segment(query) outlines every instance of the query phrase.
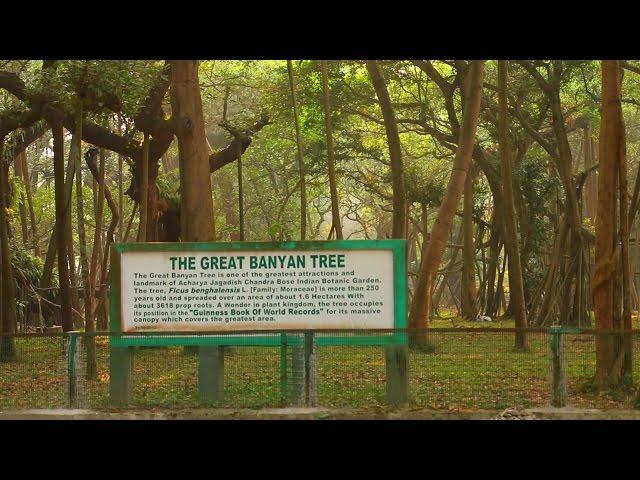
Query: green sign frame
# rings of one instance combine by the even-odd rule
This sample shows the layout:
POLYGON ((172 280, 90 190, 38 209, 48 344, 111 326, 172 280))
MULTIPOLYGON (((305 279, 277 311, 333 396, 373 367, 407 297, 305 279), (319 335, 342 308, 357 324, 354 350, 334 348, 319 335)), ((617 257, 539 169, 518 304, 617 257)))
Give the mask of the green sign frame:
MULTIPOLYGON (((354 250, 391 250, 393 257, 394 329, 406 329, 407 315, 407 288, 406 239, 385 239, 380 240, 293 241, 289 242, 187 242, 165 243, 116 243, 112 245, 111 254, 110 307, 110 331, 115 334, 111 338, 111 347, 154 346, 281 346, 283 341, 282 337, 286 330, 267 330, 263 333, 242 334, 214 332, 202 332, 171 334, 143 333, 129 334, 122 332, 121 311, 121 254, 125 252, 147 252, 170 251, 203 252, 234 251, 294 251, 298 250, 313 251, 354 250)), ((345 334, 336 329, 334 333, 323 333, 316 336, 317 345, 374 345, 407 344, 407 333, 355 334, 345 334)), ((291 346, 304 343, 303 334, 287 335, 286 343, 291 346)))

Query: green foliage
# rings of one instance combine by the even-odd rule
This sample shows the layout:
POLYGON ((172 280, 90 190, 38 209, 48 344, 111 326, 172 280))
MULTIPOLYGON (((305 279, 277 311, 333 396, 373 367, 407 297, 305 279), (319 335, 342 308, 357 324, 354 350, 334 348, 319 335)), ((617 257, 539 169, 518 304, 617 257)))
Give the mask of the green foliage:
POLYGON ((13 244, 12 249, 11 263, 16 284, 18 288, 18 294, 16 300, 16 305, 18 316, 23 315, 29 301, 37 300, 33 290, 38 287, 40 283, 43 271, 43 261, 39 258, 31 254, 22 247, 13 244))
POLYGON ((156 181, 159 196, 169 202, 173 208, 179 209, 181 200, 179 188, 179 169, 175 169, 169 172, 159 174, 156 181))
POLYGON ((410 201, 424 204, 431 208, 438 208, 442 201, 452 166, 451 160, 447 159, 424 158, 414 161, 411 165, 406 168, 405 177, 407 196, 410 201))
POLYGON ((520 216, 520 222, 521 254, 523 266, 523 279, 525 291, 533 292, 544 276, 545 270, 541 254, 542 250, 549 245, 550 233, 553 229, 549 216, 549 202, 553 200, 554 193, 560 189, 559 179, 555 175, 549 176, 547 167, 537 155, 533 154, 524 157, 521 163, 514 169, 513 174, 514 183, 523 195, 524 208, 520 216))
POLYGON ((76 103, 81 95, 86 105, 98 112, 108 104, 116 102, 126 114, 135 115, 154 84, 162 73, 163 61, 115 60, 65 60, 56 62, 55 67, 42 70, 32 70, 25 77, 27 94, 32 97, 45 96, 55 104, 68 105, 76 103))
POLYGON ((8 207, 12 208, 16 208, 23 204, 23 201, 26 195, 25 190, 25 186, 23 180, 19 178, 14 175, 9 175, 9 187, 10 197, 8 207))
POLYGON ((35 286, 38 285, 41 279, 43 267, 43 260, 31 254, 23 248, 14 248, 12 250, 12 266, 15 271, 19 272, 21 278, 30 284, 35 286))

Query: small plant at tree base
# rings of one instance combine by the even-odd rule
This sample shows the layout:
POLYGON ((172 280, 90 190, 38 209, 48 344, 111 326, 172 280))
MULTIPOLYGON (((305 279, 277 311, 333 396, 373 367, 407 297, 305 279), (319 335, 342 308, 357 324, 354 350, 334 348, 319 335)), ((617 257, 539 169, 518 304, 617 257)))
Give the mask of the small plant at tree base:
POLYGON ((0 337, 0 363, 12 362, 17 361, 17 356, 13 337, 0 337))
MULTIPOLYGON (((601 394, 609 396, 617 400, 627 399, 631 395, 636 393, 636 389, 634 388, 632 379, 628 374, 621 379, 619 384, 603 390, 598 387, 595 377, 591 377, 582 382, 576 390, 578 393, 592 394, 594 395, 601 394)), ((634 408, 640 408, 635 405, 640 405, 640 396, 636 396, 634 402, 634 408)))

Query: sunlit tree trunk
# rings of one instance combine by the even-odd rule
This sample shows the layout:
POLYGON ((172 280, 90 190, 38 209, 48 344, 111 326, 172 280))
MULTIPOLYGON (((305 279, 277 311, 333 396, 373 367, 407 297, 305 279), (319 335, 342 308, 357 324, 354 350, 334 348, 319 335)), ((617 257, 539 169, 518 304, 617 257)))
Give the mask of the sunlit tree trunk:
POLYGON ((93 322, 97 316, 97 312, 95 308, 98 286, 99 271, 101 266, 100 261, 102 257, 102 230, 104 218, 104 156, 101 152, 100 157, 100 176, 96 179, 94 176, 94 185, 97 185, 96 193, 97 192, 95 212, 96 223, 95 227, 90 267, 89 289, 93 298, 93 322))
MULTIPOLYGON (((25 195, 21 193, 19 201, 19 213, 21 229, 22 242, 25 247, 30 244, 28 230, 28 225, 25 195)), ((26 152, 24 151, 14 157, 14 173, 16 177, 24 181, 23 167, 26 162, 26 152)))
POLYGON ((238 196, 238 208, 239 230, 239 241, 245 241, 245 219, 244 200, 243 177, 242 152, 241 144, 238 147, 237 168, 238 196))
POLYGON ((416 291, 410 308, 409 325, 413 327, 424 328, 428 326, 428 317, 431 310, 431 293, 435 276, 444 252, 454 216, 464 189, 464 185, 471 161, 472 153, 476 138, 476 130, 480 108, 484 71, 484 61, 472 61, 465 83, 466 95, 464 95, 465 106, 453 168, 445 194, 432 230, 431 236, 422 263, 416 291))
MULTIPOLYGON (((182 242, 200 242, 213 241, 215 237, 214 213, 209 160, 209 147, 206 139, 198 72, 198 61, 183 60, 179 61, 171 61, 171 93, 172 121, 178 142, 180 174, 181 208, 180 221, 181 225, 180 238, 182 242)), ((185 346, 185 350, 194 353, 193 349, 185 346)))
POLYGON ((70 183, 65 181, 65 185, 69 184, 70 188, 65 190, 66 208, 66 215, 64 232, 69 264, 69 275, 71 291, 71 300, 73 312, 73 318, 74 328, 78 328, 82 322, 80 315, 80 301, 77 288, 78 284, 76 272, 75 252, 73 239, 72 210, 73 182, 75 175, 76 164, 74 160, 75 154, 76 142, 72 142, 69 151, 67 170, 66 177, 72 179, 70 183))
POLYGON ((475 260, 475 247, 473 227, 473 180, 471 172, 467 172, 464 186, 463 199, 463 217, 462 221, 463 239, 463 260, 461 292, 461 313, 464 318, 472 321, 476 319, 477 315, 476 303, 477 299, 476 273, 475 260))
MULTIPOLYGON (((15 285, 8 238, 8 219, 6 214, 8 189, 8 167, 5 163, 4 154, 4 135, 0 140, 0 255, 0 267, 1 271, 0 286, 0 334, 9 335, 16 332, 17 323, 15 295, 15 285)), ((16 360, 16 355, 13 337, 3 336, 0 339, 0 362, 7 362, 16 360)))
MULTIPOLYGON (((587 177, 584 187, 584 216, 591 219, 592 224, 594 224, 597 210, 597 169, 587 177)), ((591 130, 590 125, 584 128, 583 140, 585 156, 584 157, 584 169, 587 170, 595 164, 592 146, 591 130)))
POLYGON ((182 200, 181 237, 182 241, 210 241, 215 238, 213 208, 208 149, 206 140, 198 75, 198 62, 189 60, 171 61, 171 93, 172 117, 178 142, 180 158, 180 179, 182 200))
MULTIPOLYGON (((76 185, 76 203, 77 225, 79 246, 81 274, 83 289, 84 322, 85 332, 92 334, 95 330, 95 325, 93 315, 93 295, 90 287, 89 274, 89 266, 87 254, 86 234, 84 214, 84 205, 82 171, 82 120, 83 116, 82 111, 82 106, 78 105, 76 112, 75 131, 73 132, 72 143, 76 145, 73 150, 75 154, 73 160, 75 163, 76 185)), ((89 335, 85 340, 87 356, 86 365, 86 377, 93 380, 96 376, 95 337, 89 335)))
MULTIPOLYGON (((620 229, 621 261, 619 265, 620 269, 622 296, 622 324, 620 328, 626 330, 632 330, 631 305, 631 287, 632 279, 629 258, 629 236, 630 232, 629 215, 629 198, 627 172, 626 145, 626 130, 621 107, 620 110, 620 132, 619 136, 620 148, 618 160, 619 209, 620 229)), ((625 333, 623 337, 622 354, 624 358, 621 372, 621 376, 632 380, 633 339, 631 334, 625 333)))
POLYGON ((387 88, 386 83, 377 61, 371 60, 366 62, 367 69, 375 90, 382 113, 385 127, 390 157, 392 178, 393 198, 393 217, 392 238, 406 238, 406 224, 407 220, 406 205, 406 195, 404 179, 404 171, 400 139, 395 115, 387 88))
MULTIPOLYGON (((617 173, 624 150, 624 129, 620 97, 620 69, 618 60, 601 61, 602 77, 601 117, 599 145, 598 206, 596 221, 596 268, 592 287, 593 291, 596 329, 610 331, 621 328, 614 320, 621 315, 615 311, 615 285, 619 270, 616 252, 617 235, 616 220, 616 189, 617 173)), ((601 334, 596 336, 596 383, 601 388, 607 388, 620 382, 624 356, 622 352, 619 335, 601 334)))
MULTIPOLYGON (((74 329, 72 311, 71 294, 67 254, 68 250, 65 241, 64 229, 67 216, 67 208, 68 202, 65 194, 64 143, 63 127, 60 119, 54 118, 51 123, 53 138, 55 197, 56 225, 56 240, 61 308, 61 319, 63 331, 70 331, 74 329)), ((74 181, 71 177, 70 182, 74 181)))
POLYGON ((495 318, 497 305, 495 291, 496 293, 496 273, 498 269, 499 256, 501 248, 500 245, 499 230, 497 224, 497 206, 494 204, 491 222, 491 229, 489 241, 489 249, 487 270, 486 285, 485 315, 495 318))
MULTIPOLYGON (((122 242, 124 237, 124 229, 123 231, 124 223, 123 221, 124 217, 124 184, 123 169, 124 157, 120 154, 118 154, 118 213, 120 221, 118 232, 118 242, 122 242)), ((118 132, 122 134, 122 124, 119 120, 118 127, 118 132)))
POLYGON ((149 137, 147 133, 144 133, 143 150, 141 164, 140 197, 140 216, 138 236, 137 240, 140 242, 146 242, 148 238, 147 228, 149 212, 148 206, 149 194, 149 137))
POLYGON ((335 171, 335 165, 333 139, 331 115, 330 93, 329 89, 327 61, 321 59, 320 64, 322 76, 323 96, 327 150, 328 171, 331 200, 332 224, 331 228, 337 239, 343 239, 343 234, 342 230, 337 187, 337 183, 335 171))
POLYGON ((23 175, 23 180, 25 184, 26 197, 29 215, 31 231, 31 237, 33 252, 35 256, 40 257, 40 251, 37 231, 37 227, 34 208, 33 204, 32 185, 26 153, 23 159, 22 171, 23 175))
MULTIPOLYGON (((432 297, 432 313, 437 313, 439 310, 441 300, 446 287, 449 283, 450 279, 452 275, 451 271, 455 268, 459 253, 461 249, 459 248, 454 248, 448 261, 443 270, 442 279, 437 289, 432 297)), ((460 228, 456 237, 456 244, 459 244, 463 239, 463 229, 460 228)), ((422 252, 426 251, 427 241, 424 241, 422 252)))
POLYGON ((107 290, 107 286, 109 274, 109 263, 110 247, 114 239, 115 233, 119 220, 118 207, 105 183, 105 158, 101 154, 99 167, 95 161, 95 156, 87 156, 86 161, 88 167, 91 173, 101 186, 100 191, 110 210, 111 215, 111 219, 105 235, 105 242, 101 262, 99 287, 97 289, 97 311, 98 325, 99 329, 106 330, 108 327, 107 322, 108 318, 107 307, 108 303, 107 290))
MULTIPOLYGON (((46 255, 43 267, 43 273, 40 282, 39 287, 43 295, 47 295, 51 286, 53 270, 57 255, 56 252, 57 227, 54 225, 50 236, 46 255)), ((51 326, 49 322, 47 322, 47 327, 51 326)))
MULTIPOLYGON (((57 226, 54 224, 49 240, 47 244, 47 249, 43 268, 43 272, 39 286, 45 296, 48 292, 48 290, 51 286, 51 281, 53 269, 57 257, 56 250, 56 244, 57 226)), ((65 191, 68 191, 67 182, 73 182, 72 178, 65 178, 65 191)), ((51 326, 50 322, 47 322, 47 327, 51 326)), ((35 233, 35 222, 34 224, 34 231, 35 233)))
MULTIPOLYGON (((498 63, 499 113, 499 140, 502 163, 504 206, 503 210, 505 221, 505 246, 508 258, 509 270, 510 303, 515 319, 516 328, 527 328, 527 321, 520 253, 516 215, 513 182, 511 171, 511 148, 508 137, 507 88, 507 62, 501 59, 498 63)), ((525 349, 527 345, 525 333, 521 331, 516 333, 515 344, 516 349, 525 349)))
POLYGON ((298 167, 299 172, 300 184, 300 239, 305 241, 306 235, 307 202, 306 191, 305 169, 302 140, 300 129, 296 90, 295 78, 291 59, 287 60, 287 64, 289 80, 289 84, 292 100, 292 105, 296 139, 298 167))

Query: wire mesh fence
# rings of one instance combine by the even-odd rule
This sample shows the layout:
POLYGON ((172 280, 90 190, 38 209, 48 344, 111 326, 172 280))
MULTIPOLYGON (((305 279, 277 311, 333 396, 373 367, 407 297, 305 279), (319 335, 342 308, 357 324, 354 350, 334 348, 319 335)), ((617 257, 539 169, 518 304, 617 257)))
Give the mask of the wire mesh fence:
MULTIPOLYGON (((554 334, 542 329, 527 331, 527 350, 514 349, 514 329, 486 328, 429 329, 420 346, 406 348, 408 397, 410 407, 436 409, 495 409, 544 407, 553 404, 558 385, 563 386, 566 404, 577 407, 600 408, 631 408, 637 398, 634 386, 640 382, 640 368, 635 368, 626 388, 603 392, 593 387, 596 370, 595 335, 590 331, 562 331, 558 348, 554 351, 554 334)), ((301 405, 315 405, 334 408, 383 408, 389 406, 390 367, 385 344, 391 331, 369 332, 367 341, 358 343, 359 333, 341 333, 342 341, 335 341, 335 333, 319 332, 277 332, 270 335, 279 340, 267 345, 242 344, 218 347, 222 390, 213 405, 228 408, 259 408, 301 405)), ((22 334, 4 338, 2 344, 12 343, 16 358, 0 362, 0 409, 62 408, 69 407, 107 409, 113 406, 110 387, 112 368, 110 359, 113 336, 106 333, 90 334, 76 333, 75 356, 71 347, 71 335, 22 334)), ((202 390, 201 348, 197 346, 140 346, 129 347, 131 384, 127 405, 136 408, 191 408, 203 405, 202 390)), ((640 332, 633 332, 633 364, 640 362, 640 332)), ((244 338, 237 331, 234 336, 244 338)))
POLYGON ((549 403, 549 385, 548 334, 535 332, 527 334, 528 351, 514 350, 514 334, 497 330, 477 332, 430 332, 429 337, 429 349, 425 351, 411 351, 409 360, 411 393, 413 402, 418 405, 431 408, 468 409, 502 409, 510 407, 521 408, 545 405, 549 403))
MULTIPOLYGON (((569 405, 581 408, 620 408, 637 407, 637 392, 634 385, 640 385, 640 350, 640 332, 634 331, 628 334, 631 342, 632 360, 633 367, 631 376, 622 380, 620 387, 603 391, 598 390, 595 380, 596 376, 596 334, 592 332, 580 333, 564 333, 562 343, 563 366, 566 373, 567 396, 569 405)), ((618 336, 610 334, 603 334, 604 338, 618 336)))

